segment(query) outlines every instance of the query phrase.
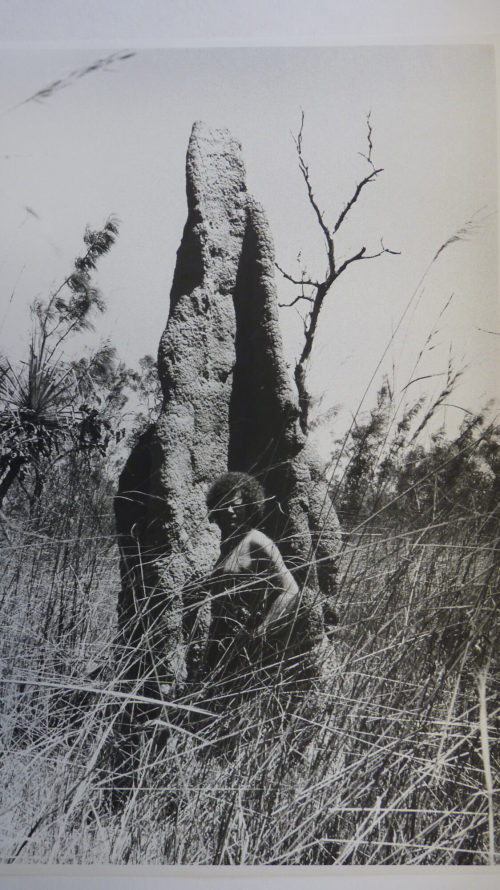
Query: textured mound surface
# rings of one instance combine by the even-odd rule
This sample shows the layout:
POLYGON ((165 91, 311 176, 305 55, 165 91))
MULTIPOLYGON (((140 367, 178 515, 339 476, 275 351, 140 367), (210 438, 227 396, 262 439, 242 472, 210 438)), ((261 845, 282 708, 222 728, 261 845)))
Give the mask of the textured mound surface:
MULTIPOLYGON (((300 431, 297 396, 283 356, 274 279, 274 247, 263 210, 247 193, 240 147, 227 130, 210 130, 200 122, 193 126, 187 156, 188 217, 177 257, 167 324, 159 345, 159 372, 164 400, 161 416, 134 447, 121 476, 116 505, 123 583, 118 610, 125 643, 131 650, 130 677, 151 673, 161 682, 182 681, 185 671, 182 635, 182 601, 196 602, 197 581, 215 564, 219 538, 207 518, 205 494, 213 480, 228 469, 256 474, 272 498, 266 529, 279 544, 285 559, 298 578, 327 596, 334 593, 335 559, 339 543, 339 526, 317 462, 300 431)), ((210 619, 207 607, 198 616, 201 636, 210 619)))

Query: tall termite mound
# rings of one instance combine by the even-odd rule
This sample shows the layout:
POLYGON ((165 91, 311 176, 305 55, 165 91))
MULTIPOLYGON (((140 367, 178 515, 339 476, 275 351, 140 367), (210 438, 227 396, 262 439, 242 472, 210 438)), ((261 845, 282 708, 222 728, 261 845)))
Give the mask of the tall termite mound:
MULTIPOLYGON (((115 506, 121 556, 122 586, 119 602, 119 619, 130 677, 147 676, 160 682, 182 681, 186 670, 183 637, 183 598, 195 603, 198 580, 211 569, 218 553, 218 535, 207 519, 205 494, 215 478, 229 469, 249 472, 262 480, 269 498, 268 531, 279 543, 286 561, 298 579, 327 597, 333 596, 339 527, 319 465, 300 428, 297 395, 283 356, 274 277, 274 248, 263 208, 247 192, 240 146, 227 130, 213 130, 196 122, 190 138, 186 164, 188 213, 173 280, 168 321, 160 342, 158 367, 164 403, 158 422, 147 430, 133 449, 121 475, 115 506)), ((201 616, 209 621, 206 607, 201 616)))

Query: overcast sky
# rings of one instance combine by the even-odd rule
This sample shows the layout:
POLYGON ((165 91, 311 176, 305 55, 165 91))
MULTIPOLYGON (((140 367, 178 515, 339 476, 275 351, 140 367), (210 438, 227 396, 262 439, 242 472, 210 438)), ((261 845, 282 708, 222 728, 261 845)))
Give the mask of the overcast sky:
MULTIPOLYGON (((139 50, 134 57, 70 81, 43 102, 25 102, 33 93, 109 54, 104 47, 73 49, 4 48, 0 54, 1 178, 0 334, 4 348, 14 357, 22 356, 27 340, 28 306, 35 296, 45 296, 65 277, 81 247, 85 225, 98 228, 111 213, 121 222, 119 242, 100 264, 97 279, 109 306, 93 339, 110 338, 123 358, 134 365, 144 353, 155 353, 168 314, 168 296, 186 212, 184 164, 189 133, 194 120, 228 128, 241 141, 250 189, 267 210, 280 264, 293 274, 299 273, 298 254, 312 277, 322 276, 325 266, 323 239, 306 199, 291 134, 297 132, 302 108, 305 114, 304 147, 316 196, 331 225, 368 168, 360 153, 366 151, 367 113, 373 127, 373 161, 385 171, 363 193, 338 240, 338 257, 346 257, 363 246, 375 253, 381 244, 401 253, 353 265, 332 291, 323 314, 310 373, 311 386, 327 407, 338 403, 345 407, 344 420, 356 407, 413 294, 417 293, 382 366, 393 375, 397 391, 415 376, 445 374, 450 354, 456 365, 469 364, 454 402, 473 411, 498 391, 498 335, 498 317, 494 57, 491 46, 440 46, 139 50), (439 247, 472 219, 466 236, 446 248, 418 285, 439 247), (435 334, 415 369, 416 360, 433 330, 435 334)), ((292 364, 300 343, 302 322, 294 309, 282 311, 286 352, 292 364)), ((280 300, 292 299, 296 292, 277 275, 280 300)), ((429 392, 437 391, 445 376, 428 378, 429 392)), ((464 416, 462 410, 449 408, 448 421, 464 416)))

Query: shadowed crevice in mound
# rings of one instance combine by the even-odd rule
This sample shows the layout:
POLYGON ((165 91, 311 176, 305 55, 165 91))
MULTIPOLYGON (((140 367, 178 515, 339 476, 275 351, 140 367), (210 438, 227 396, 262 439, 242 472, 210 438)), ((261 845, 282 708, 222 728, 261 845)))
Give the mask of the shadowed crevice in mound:
POLYGON ((247 204, 247 222, 234 294, 234 306, 236 325, 236 357, 230 403, 229 426, 228 465, 231 470, 243 470, 258 476, 264 484, 271 466, 297 454, 305 442, 297 424, 299 414, 297 401, 284 360, 274 279, 274 252, 269 230, 262 208, 249 197, 247 204))
MULTIPOLYGON (((164 400, 159 421, 139 439, 122 473, 115 505, 121 555, 122 578, 119 611, 123 645, 140 646, 141 634, 148 634, 145 661, 161 682, 182 682, 186 674, 182 630, 183 590, 196 599, 197 579, 208 573, 218 556, 218 536, 206 517, 205 494, 212 481, 228 469, 243 470, 258 476, 271 499, 267 528, 300 580, 330 596, 335 592, 335 559, 339 543, 339 528, 319 466, 300 429, 297 395, 283 356, 274 277, 274 247, 263 210, 247 193, 240 147, 228 132, 194 124, 186 162, 188 216, 177 258, 167 324, 160 341, 158 365, 164 400)), ((209 615, 206 609, 201 620, 208 626, 209 615)))
POLYGON ((250 195, 247 200, 247 222, 234 294, 236 329, 236 358, 230 404, 228 460, 228 468, 255 474, 274 498, 271 502, 266 525, 271 537, 280 542, 280 547, 300 581, 319 587, 323 593, 333 595, 335 591, 336 558, 339 542, 339 527, 317 457, 307 444, 299 423, 298 399, 284 356, 278 313, 273 242, 263 209, 250 195))

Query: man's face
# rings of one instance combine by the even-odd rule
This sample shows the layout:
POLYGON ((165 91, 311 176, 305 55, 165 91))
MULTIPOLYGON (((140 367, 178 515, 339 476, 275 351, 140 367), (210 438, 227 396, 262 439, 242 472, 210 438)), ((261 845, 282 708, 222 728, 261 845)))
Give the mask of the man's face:
POLYGON ((217 524, 221 531, 223 539, 233 536, 239 530, 245 527, 247 513, 243 498, 241 491, 236 491, 226 497, 221 505, 212 511, 212 518, 217 524))

